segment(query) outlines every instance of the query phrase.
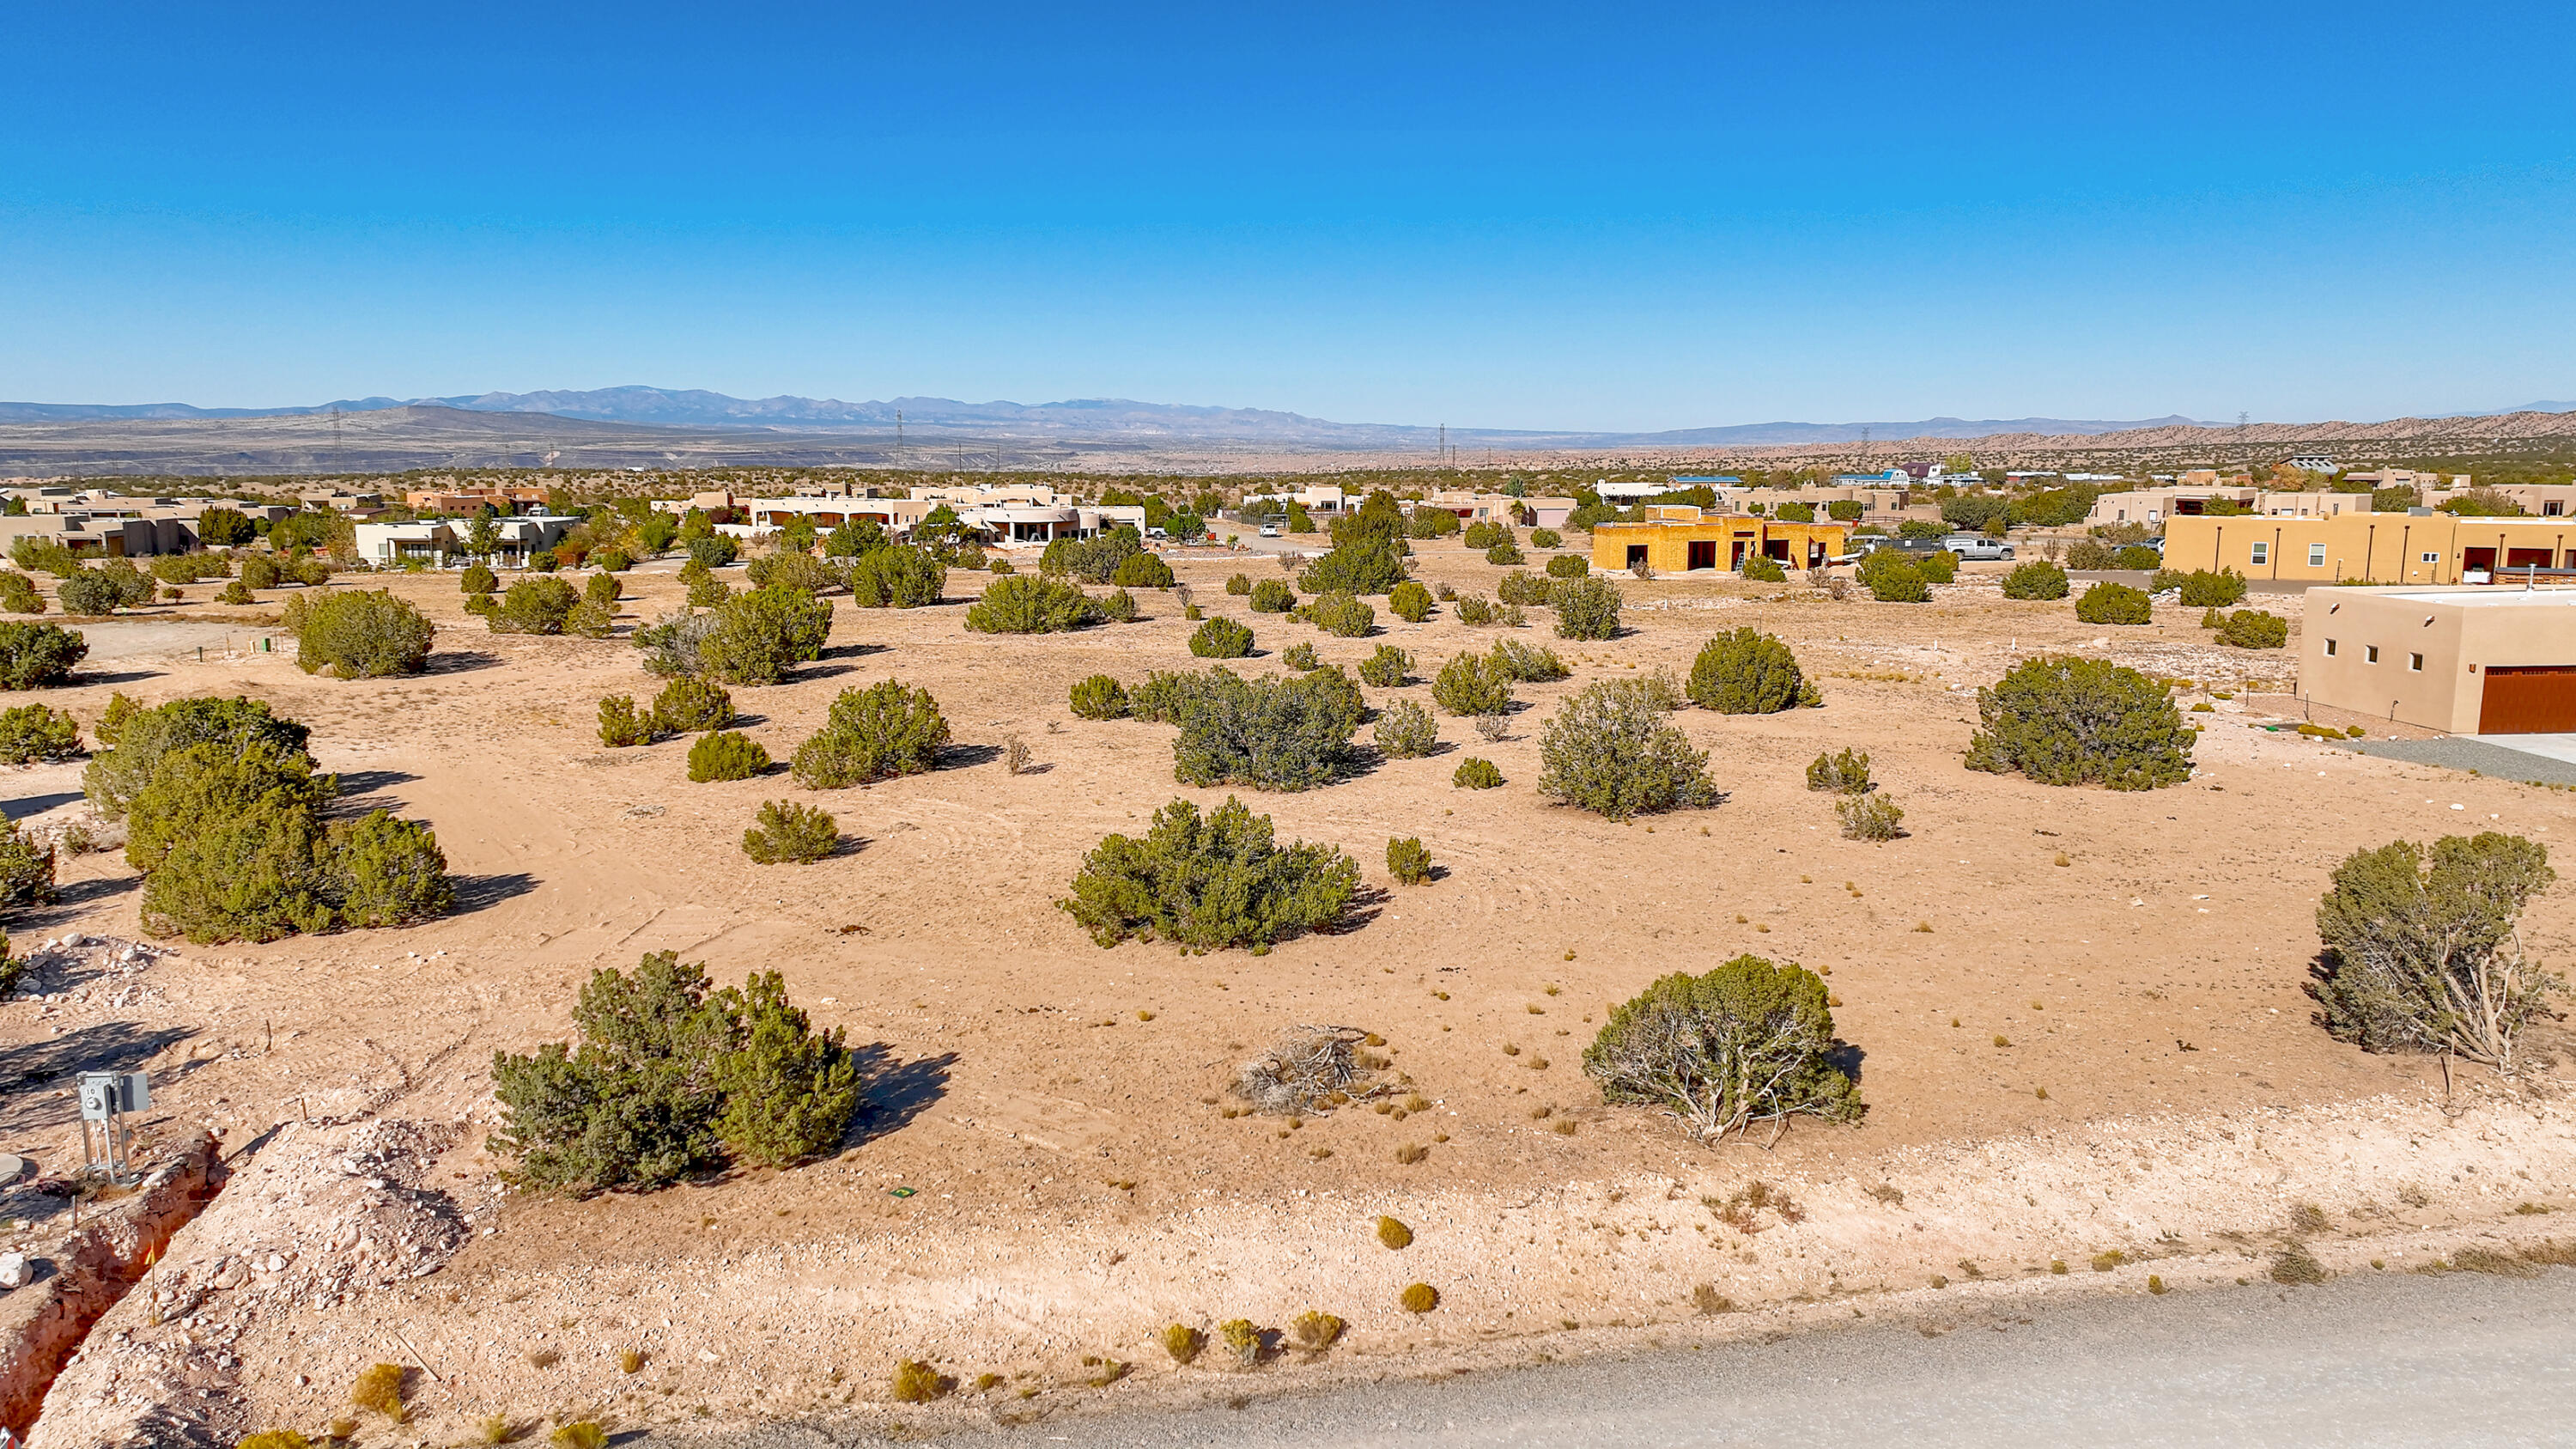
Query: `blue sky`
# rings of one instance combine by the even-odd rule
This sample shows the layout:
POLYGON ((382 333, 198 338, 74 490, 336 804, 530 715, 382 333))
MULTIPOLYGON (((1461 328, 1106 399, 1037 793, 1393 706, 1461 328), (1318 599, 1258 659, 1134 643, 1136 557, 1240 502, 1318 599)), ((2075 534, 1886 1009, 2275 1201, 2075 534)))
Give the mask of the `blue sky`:
POLYGON ((757 396, 1104 397, 1283 408, 1338 420, 1618 429, 1931 416, 2370 418, 2576 397, 2576 111, 2565 101, 2576 16, 2566 5, 1954 5, 913 7, 89 5, 20 7, 0 44, 0 398, 243 405, 643 382, 757 396))

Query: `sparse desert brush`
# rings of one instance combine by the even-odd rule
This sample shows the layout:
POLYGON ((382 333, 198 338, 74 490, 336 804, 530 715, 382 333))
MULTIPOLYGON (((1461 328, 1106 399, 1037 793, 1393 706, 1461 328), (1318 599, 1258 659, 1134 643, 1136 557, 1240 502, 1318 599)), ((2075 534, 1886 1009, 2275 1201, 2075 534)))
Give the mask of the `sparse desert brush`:
POLYGON ((1426 619, 1433 603, 1432 594, 1421 584, 1409 579, 1394 586, 1388 594, 1389 607, 1397 616, 1411 623, 1420 623, 1426 619))
POLYGON ((1432 862, 1426 847, 1416 838, 1398 838, 1389 840, 1387 848, 1387 863, 1390 874, 1398 883, 1408 886, 1422 884, 1431 878, 1432 862))
POLYGON ((827 811, 784 800, 772 800, 761 805, 754 824, 743 836, 743 851, 758 864, 810 863, 827 857, 838 844, 839 834, 835 820, 827 811))
POLYGON ((791 766, 796 780, 810 790, 843 788, 933 769, 939 750, 950 742, 950 729, 934 697, 925 689, 909 688, 890 678, 865 689, 844 689, 834 700, 825 726, 796 749, 791 766))
POLYGON ((1430 713, 1419 704, 1409 699, 1397 699, 1381 710, 1372 735, 1379 751, 1391 758, 1408 759, 1429 756, 1438 746, 1437 727, 1430 713))
POLYGON ((1700 1283, 1692 1289, 1692 1301, 1697 1312, 1703 1315, 1716 1315, 1735 1311, 1735 1306, 1731 1299, 1721 1294, 1712 1283, 1700 1283))
POLYGON ((1833 1025, 1822 978, 1796 965, 1744 954, 1701 976, 1670 974, 1614 1010, 1583 1058, 1586 1071, 1601 1084, 1606 1101, 1662 1106, 1680 1116, 1702 1140, 1714 1141, 1757 1122, 1784 1124, 1792 1115, 1814 1115, 1830 1121, 1853 1121, 1863 1110, 1856 1083, 1832 1062, 1833 1025))
POLYGON ((1498 616, 1494 603, 1481 594, 1470 593, 1459 597, 1454 602, 1454 611, 1459 622, 1469 626, 1480 627, 1494 623, 1498 616))
POLYGON ((731 695, 721 685, 692 677, 673 678, 656 696, 652 706, 652 717, 662 731, 673 733, 692 733, 723 728, 732 722, 734 713, 731 695))
POLYGON ((1366 636, 1375 626, 1375 610, 1353 594, 1341 592, 1327 592, 1314 599, 1306 611, 1307 620, 1325 632, 1338 637, 1357 638, 1366 636))
POLYGON ((1312 643, 1298 642, 1282 652, 1281 661, 1287 668, 1303 672, 1309 672, 1322 668, 1322 663, 1312 643))
POLYGON ((1551 578, 1516 569, 1497 580, 1496 593, 1498 599, 1507 604, 1536 606, 1548 604, 1552 585, 1551 578))
POLYGON ((1553 650, 1509 638, 1496 641, 1489 654, 1489 661, 1509 680, 1525 683, 1543 683, 1560 681, 1569 677, 1570 669, 1553 650))
POLYGON ((711 730, 692 744, 687 761, 688 778, 695 783, 751 779, 771 767, 772 761, 764 746, 739 731, 711 730))
POLYGON ((1378 1240, 1386 1247, 1393 1250, 1401 1250, 1411 1245, 1414 1240, 1414 1234, 1407 1224, 1391 1216, 1381 1216, 1376 1220, 1375 1231, 1378 1240))
POLYGON ((1557 632, 1560 637, 1584 640, 1608 640, 1618 635, 1622 596, 1617 586, 1602 578, 1587 576, 1563 582, 1553 590, 1552 603, 1557 613, 1557 632))
POLYGON ((1390 644, 1383 644, 1358 667, 1359 676, 1364 683, 1381 688, 1396 688, 1404 686, 1413 662, 1409 653, 1390 644))
POLYGON ((549 1443, 562 1449, 606 1449, 610 1439, 604 1428, 595 1421, 581 1420, 559 1426, 549 1437, 549 1443))
POLYGON ((1227 659, 1247 657, 1253 650, 1254 633, 1247 627, 1230 619, 1219 617, 1206 620, 1189 641, 1191 654, 1203 658, 1227 659))
POLYGON ((1865 752, 1856 752, 1847 747, 1838 753, 1820 753, 1806 769, 1807 788, 1811 791, 1826 791, 1845 794, 1866 794, 1873 788, 1870 773, 1870 756, 1865 752))
POLYGON ((630 1375, 640 1372, 645 1363, 645 1356, 639 1351, 631 1349, 622 1352, 620 1356, 620 1372, 630 1375))
POLYGON ((598 734, 603 745, 611 749, 649 744, 656 738, 655 722, 649 712, 639 710, 632 696, 616 695, 601 699, 598 706, 599 725, 598 734))
POLYGON ((2064 1259, 2052 1259, 2048 1271, 2053 1275, 2063 1276, 2069 1273, 2069 1268, 2064 1259))
POLYGON ((1246 596, 1252 592, 1253 583, 1247 574, 1237 573, 1229 577, 1225 585, 1225 592, 1231 596, 1246 596))
POLYGON ((406 1419, 404 1396, 406 1372, 399 1364, 378 1363, 361 1372, 350 1389, 349 1400, 354 1406, 380 1413, 398 1423, 406 1419))
POLYGON ((970 1386, 973 1392, 983 1393, 1001 1385, 1004 1381, 1003 1376, 997 1373, 987 1372, 976 1376, 970 1386))
POLYGON ((1195 1328, 1177 1322, 1166 1327, 1160 1335, 1161 1343, 1166 1353, 1175 1363, 1186 1366, 1194 1362, 1207 1346, 1206 1334, 1195 1328))
POLYGON ((2325 1231, 2329 1225, 2327 1214, 2318 1206, 2312 1203, 2300 1203, 2293 1207, 2288 1216, 2289 1227, 2294 1233, 2313 1234, 2325 1231))
POLYGON ((1687 685, 1688 697, 1705 709, 1729 714, 1764 714, 1823 704, 1821 693, 1804 677, 1790 648, 1776 637, 1747 627, 1711 638, 1697 655, 1687 685))
POLYGON ((1297 594, 1287 582, 1275 579, 1264 579, 1249 589, 1249 606, 1254 613, 1286 613, 1297 606, 1297 594))
POLYGON ((489 1446, 509 1443, 515 1435, 516 1424, 505 1414, 493 1413, 474 1422, 474 1441, 479 1444, 489 1446))
POLYGON ((1418 1144, 1403 1144, 1396 1149, 1394 1155, 1396 1161, 1403 1165, 1414 1165, 1426 1160, 1429 1155, 1429 1148, 1418 1144))
POLYGON ((1083 719, 1104 720, 1123 717, 1129 713, 1129 701, 1123 686, 1115 679, 1107 675, 1093 675, 1074 684, 1070 691, 1070 707, 1075 715, 1083 719))
POLYGON ((1721 795, 1706 773, 1707 752, 1693 748, 1687 736, 1665 721, 1673 703, 1662 680, 1638 679, 1592 682, 1566 701, 1541 730, 1542 794, 1618 821, 1671 809, 1715 804, 1721 795))
MULTIPOLYGON (((1071 631, 1103 622, 1102 607, 1076 583, 1032 575, 1012 575, 992 580, 965 615, 965 627, 973 632, 1030 634, 1071 631)), ((1169 582, 1168 568, 1162 575, 1166 586, 1169 582)))
POLYGON ((2035 657, 2013 668, 1992 688, 1979 690, 1980 728, 1964 761, 1969 769, 1998 773, 2020 772, 2038 784, 2069 785, 2098 782, 2113 790, 2144 790, 2181 783, 2191 776, 2193 739, 2165 687, 2134 670, 2077 655, 2035 657))
POLYGON ((1242 1366, 1251 1367, 1259 1361, 1263 1347, 1263 1334, 1250 1320, 1238 1318, 1224 1322, 1219 1328, 1219 1335, 1226 1346, 1242 1366))
POLYGON ((1558 579, 1573 579, 1585 577, 1590 571, 1589 560, 1580 554, 1569 553, 1550 558, 1546 566, 1547 574, 1558 579))
POLYGON ((1440 1302, 1440 1294, 1436 1289, 1425 1283, 1414 1283, 1405 1288, 1400 1295, 1399 1302, 1404 1311, 1418 1315, 1427 1314, 1437 1309, 1440 1302))
POLYGON ((551 1368, 561 1361, 561 1354, 554 1349, 546 1348, 530 1352, 527 1356, 528 1362, 534 1367, 541 1369, 551 1368))
POLYGON ((2094 1272, 2108 1272, 2128 1262, 2127 1256, 2122 1250, 2112 1249, 2094 1254, 2090 1261, 2094 1272))
POLYGON ((1328 1349, 1341 1337, 1347 1326, 1344 1320, 1332 1314, 1311 1310, 1297 1316, 1290 1324, 1290 1334, 1300 1347, 1311 1353, 1320 1353, 1328 1349))
POLYGON ((2329 1277, 2327 1270, 2302 1243, 2293 1241, 2283 1245, 2273 1258, 2268 1271, 2269 1280, 2279 1284, 2295 1286, 2311 1286, 2324 1283, 2329 1277))
POLYGON ((1453 787, 1465 789, 1487 789, 1501 786, 1505 781, 1497 766, 1490 760, 1471 756, 1463 760, 1453 773, 1453 787))
POLYGON ((1139 617, 1140 609, 1132 593, 1125 588, 1119 588, 1096 600, 1106 622, 1131 623, 1139 617))
POLYGON ((2148 1293, 2161 1296, 2168 1291, 2165 1283, 2159 1275, 2150 1274, 2147 1280, 2146 1287, 2148 1293))
POLYGON ((2427 851, 2407 840, 2356 851, 2337 866, 2316 914, 2327 949, 2320 978, 2309 990, 2323 1006, 2328 1032, 2374 1051, 2416 1050, 2456 1053, 2511 1077, 2525 1068, 2516 1048, 2523 1029, 2552 1012, 2549 999, 2565 986, 2524 955, 2516 920, 2528 901, 2555 881, 2546 846, 2523 837, 2485 830, 2474 837, 2444 836, 2427 851))
POLYGON ((1241 945, 1263 953, 1280 940, 1339 920, 1359 884, 1359 864, 1335 846, 1300 843, 1276 846, 1271 822, 1231 798, 1203 818, 1192 801, 1176 800, 1156 812, 1151 830, 1141 839, 1112 834, 1087 855, 1068 898, 1057 902, 1107 948, 1132 937, 1164 940, 1186 949, 1209 950, 1241 945))
POLYGON ((298 1431, 281 1429, 255 1433, 239 1440, 235 1449, 315 1449, 311 1442, 298 1431))
POLYGON ((81 744, 77 722, 69 713, 36 703, 0 711, 0 763, 19 765, 71 758, 80 752, 81 744))
POLYGON ((892 1375, 892 1396, 898 1403, 927 1404, 942 1398, 955 1388, 955 1379, 943 1375, 929 1363, 913 1360, 900 1360, 892 1375))
POLYGON ((1844 838, 1880 842, 1896 839, 1903 833, 1900 824, 1905 812, 1889 797, 1879 794, 1844 794, 1835 799, 1835 809, 1844 838))

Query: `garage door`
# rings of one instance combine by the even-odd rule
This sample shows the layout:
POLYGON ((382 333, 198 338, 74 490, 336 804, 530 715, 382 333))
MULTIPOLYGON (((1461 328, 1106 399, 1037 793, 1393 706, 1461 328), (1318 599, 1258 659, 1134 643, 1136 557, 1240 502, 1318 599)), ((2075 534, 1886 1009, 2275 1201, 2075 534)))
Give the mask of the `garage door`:
POLYGON ((2554 733, 2576 731, 2576 666, 2490 666, 2484 669, 2479 732, 2498 734, 2523 733, 2554 733))

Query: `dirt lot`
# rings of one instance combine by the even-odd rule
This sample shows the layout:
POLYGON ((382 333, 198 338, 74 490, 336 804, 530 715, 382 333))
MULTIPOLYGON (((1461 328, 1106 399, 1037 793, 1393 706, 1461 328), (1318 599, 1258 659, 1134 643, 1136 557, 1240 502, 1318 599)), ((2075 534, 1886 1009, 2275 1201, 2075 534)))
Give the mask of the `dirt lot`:
MULTIPOLYGON (((1246 798, 1290 835, 1345 845, 1381 890, 1351 927, 1258 957, 1095 945, 1054 905, 1087 848, 1173 798, 1224 799, 1171 782, 1168 727, 1072 718, 1072 681, 1192 666, 1179 605, 1149 594, 1144 621, 1067 636, 973 636, 960 618, 983 576, 953 573, 941 608, 837 612, 829 654, 784 686, 736 693, 773 756, 787 756, 844 688, 896 677, 939 697, 958 745, 937 772, 822 798, 857 844, 814 867, 752 866, 737 841, 761 799, 805 795, 784 778, 692 785, 682 741, 612 752, 595 740, 596 701, 655 687, 627 643, 489 635, 446 576, 391 578, 443 623, 432 672, 352 684, 300 674, 288 654, 210 650, 163 620, 94 626, 105 681, 47 695, 92 722, 109 698, 245 692, 313 725, 315 751, 357 800, 431 821, 463 886, 458 913, 429 926, 139 957, 65 950, 0 1017, 0 1147, 61 1171, 77 1136, 60 1071, 149 1063, 161 1139, 206 1123, 238 1149, 283 1122, 57 1388, 39 1444, 321 1425, 366 1362, 414 1365, 418 1433, 368 1432, 443 1444, 489 1413, 689 1424, 832 1411, 916 1424, 1044 1412, 1173 1379, 1146 1335, 1161 1324, 1336 1311, 1353 1323, 1343 1358, 1410 1364, 1580 1348, 1617 1329, 1697 1320, 1696 1285, 1751 1310, 1927 1292, 1927 1275, 2019 1274, 2105 1250, 2234 1265, 2305 1196, 2335 1208, 2339 1234, 2486 1225, 2513 1203, 2571 1205, 2558 1067, 2511 1094, 2425 1059, 2364 1056, 2311 1024, 2312 907, 2330 866, 2356 847, 2493 826, 2553 841, 2576 819, 2576 796, 2365 757, 2259 727, 2243 693, 2289 684, 2290 652, 2224 651, 2179 608, 2141 629, 2079 625, 2068 605, 2003 601, 1988 566, 1914 607, 1729 581, 1627 581, 1629 632, 1608 644, 1555 640, 1543 609, 1520 637, 1559 649, 1575 677, 1534 687, 1498 745, 1442 717, 1443 755, 1383 763, 1324 790, 1246 798), (576 1203, 501 1194, 487 1155, 490 1054, 560 1037, 586 974, 668 947, 725 979, 777 968, 820 1024, 846 1026, 871 1071, 870 1108, 847 1153, 817 1167, 576 1203), (1646 1112, 1604 1109, 1578 1063, 1604 1009, 1654 977, 1750 950, 1827 970, 1870 1108, 1864 1123, 1710 1151, 1646 1112), (1679 714, 1728 797, 1715 808, 1614 825, 1539 798, 1538 723, 1585 681, 1688 666, 1711 632, 1751 624, 1790 640, 1826 705, 1764 718, 1679 714), (2089 651, 2181 680, 2208 711, 2193 782, 2144 795, 2050 788, 1961 769, 1979 686, 2036 649, 2089 651), (1430 1112, 1280 1120, 1220 1115, 1231 1065, 1299 1022, 1373 1030, 1430 1112), (1803 765, 1846 744, 1869 752, 1910 833, 1883 846, 1841 840, 1803 765), (1008 1380, 927 1412, 878 1403, 899 1355, 1008 1380), (1730 1227, 1705 1206, 1761 1178, 1804 1206, 1730 1227), (1407 890, 1383 872, 1386 839, 1419 835, 1444 873, 1407 890), (1155 1362, 1130 1385, 1089 1390, 1083 1356, 1155 1362), (1449 773, 1471 751, 1500 764, 1504 789, 1455 791, 1449 773), (1368 1235, 1380 1211, 1413 1221, 1424 1241, 1391 1254, 1368 1235), (1417 1278, 1443 1289, 1441 1311, 1414 1319, 1394 1301, 1417 1278), (999 746, 1017 734, 1038 769, 1006 774, 999 746)), ((1441 659, 1492 641, 1443 612, 1354 641, 1246 610, 1221 584, 1273 561, 1175 559, 1200 604, 1253 625, 1266 668, 1297 641, 1348 667, 1385 641, 1415 652, 1418 700, 1441 659)), ((116 854, 66 861, 67 902, 7 922, 20 953, 68 933, 136 939, 137 880, 116 854)), ((10 814, 77 808, 77 765, 21 772, 10 814)), ((1501 571, 1455 547, 1424 546, 1420 578, 1486 591, 1501 571)), ((2576 891, 2538 905, 2526 935, 2543 958, 2564 959, 2576 891)), ((677 604, 668 568, 632 573, 622 628, 677 604)), ((1 1205, 32 1252, 63 1225, 25 1192, 1 1205)))

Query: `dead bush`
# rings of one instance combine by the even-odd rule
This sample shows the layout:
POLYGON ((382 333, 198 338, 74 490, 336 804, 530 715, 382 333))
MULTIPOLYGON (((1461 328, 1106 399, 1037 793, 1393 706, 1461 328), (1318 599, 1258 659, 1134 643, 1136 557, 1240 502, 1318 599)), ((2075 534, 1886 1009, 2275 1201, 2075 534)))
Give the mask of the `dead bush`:
POLYGON ((1266 1052, 1240 1065, 1231 1091, 1258 1111, 1270 1115, 1297 1115, 1316 1111, 1335 1092, 1347 1093, 1365 1075, 1353 1049, 1370 1034, 1361 1029, 1341 1026, 1301 1025, 1266 1052))

